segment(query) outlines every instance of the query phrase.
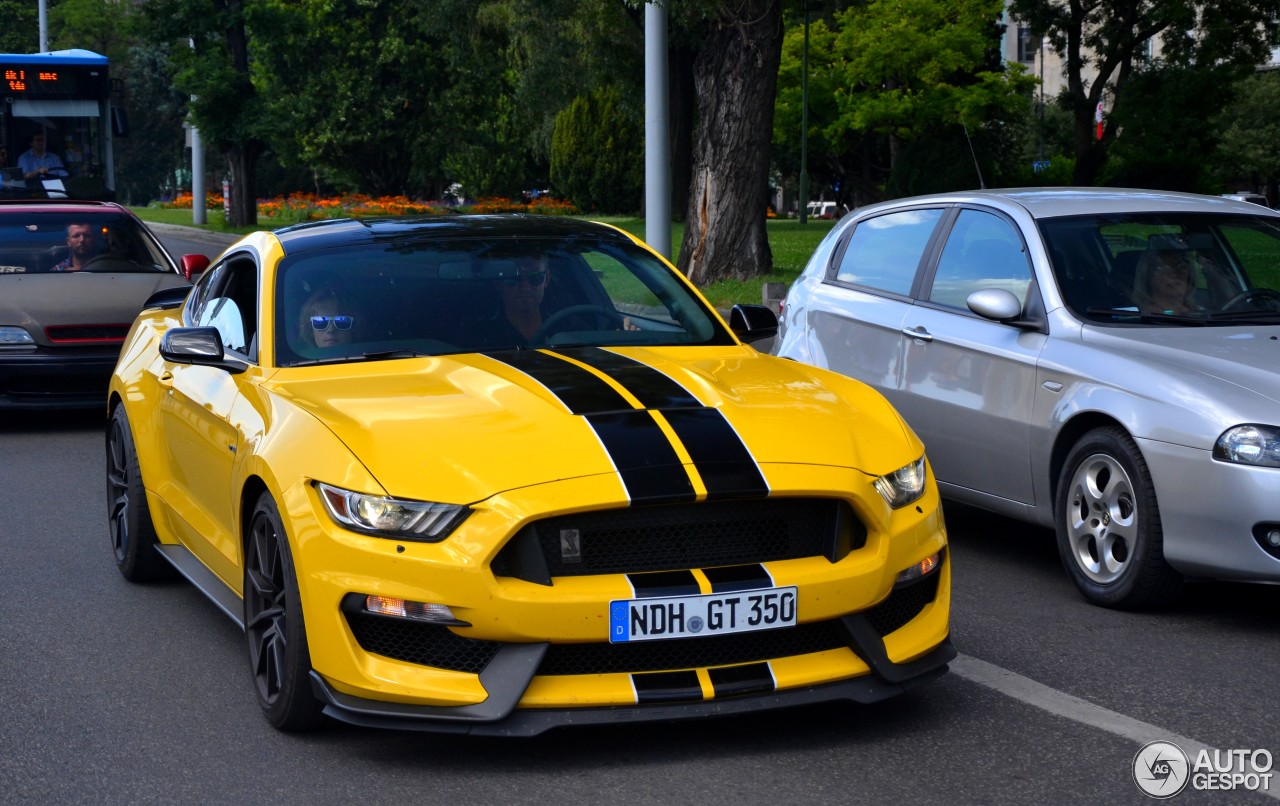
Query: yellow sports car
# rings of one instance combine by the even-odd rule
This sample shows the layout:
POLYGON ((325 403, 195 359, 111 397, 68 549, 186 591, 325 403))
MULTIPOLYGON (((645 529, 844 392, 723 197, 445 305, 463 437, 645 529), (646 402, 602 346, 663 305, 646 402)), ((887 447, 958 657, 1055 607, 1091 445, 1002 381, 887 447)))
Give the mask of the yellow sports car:
POLYGON ((285 731, 314 727, 329 717, 358 725, 527 736, 561 725, 699 717, 834 700, 875 701, 942 674, 955 653, 949 638, 950 569, 943 516, 923 445, 881 395, 852 379, 760 353, 746 343, 773 334, 778 321, 766 307, 737 306, 727 325, 678 271, 636 239, 613 227, 560 218, 462 217, 317 222, 248 236, 227 250, 191 289, 157 294, 131 328, 110 386, 107 450, 108 519, 117 566, 133 582, 182 573, 244 629, 256 693, 269 722, 285 731))

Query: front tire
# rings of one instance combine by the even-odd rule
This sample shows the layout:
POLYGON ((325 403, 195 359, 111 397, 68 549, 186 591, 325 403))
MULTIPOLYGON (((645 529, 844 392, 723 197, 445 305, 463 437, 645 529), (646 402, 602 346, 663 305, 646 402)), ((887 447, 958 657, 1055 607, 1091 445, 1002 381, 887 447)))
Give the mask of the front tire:
POLYGON ((156 549, 159 543, 151 517, 141 476, 139 462, 128 419, 123 405, 118 405, 108 424, 106 436, 106 476, 108 524, 114 557, 118 570, 128 581, 140 583, 168 579, 174 576, 173 568, 156 549))
POLYGON ((1120 609, 1139 609, 1163 604, 1176 597, 1183 578, 1167 564, 1163 552, 1163 531, 1155 489, 1145 462, 1132 438, 1118 426, 1092 430, 1075 444, 1066 458, 1057 490, 1056 533, 1060 555, 1067 573, 1083 595, 1095 604, 1120 609))
POLYGON ((244 614, 250 666, 258 701, 268 721, 281 731, 313 730, 324 722, 320 704, 312 691, 309 677, 311 669, 308 644, 296 575, 286 534, 276 505, 268 493, 264 493, 257 502, 251 520, 246 554, 244 588, 244 614))

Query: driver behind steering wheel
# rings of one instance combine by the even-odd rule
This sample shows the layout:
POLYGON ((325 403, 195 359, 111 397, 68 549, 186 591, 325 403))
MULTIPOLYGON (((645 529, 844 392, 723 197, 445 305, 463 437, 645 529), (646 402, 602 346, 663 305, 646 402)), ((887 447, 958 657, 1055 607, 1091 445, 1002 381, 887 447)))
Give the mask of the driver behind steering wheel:
POLYGON ((95 257, 98 251, 99 243, 98 232, 92 224, 81 222, 76 222, 68 224, 66 242, 70 250, 68 257, 52 267, 51 271, 56 272, 80 271, 88 261, 95 257))
POLYGON ((536 257, 520 257, 515 260, 516 270, 494 281, 500 295, 502 315, 494 325, 504 331, 500 336, 495 333, 499 341, 522 346, 528 345, 543 324, 544 314, 542 308, 543 298, 551 276, 551 268, 548 256, 543 255, 536 257))

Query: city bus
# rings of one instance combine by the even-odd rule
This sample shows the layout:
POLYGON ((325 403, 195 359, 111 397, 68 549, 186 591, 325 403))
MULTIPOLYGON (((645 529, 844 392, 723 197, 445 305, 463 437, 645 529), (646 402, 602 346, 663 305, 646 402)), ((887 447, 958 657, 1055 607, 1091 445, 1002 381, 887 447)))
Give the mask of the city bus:
POLYGON ((76 49, 34 54, 0 54, 0 142, 6 153, 0 197, 60 197, 114 200, 115 186, 112 138, 123 134, 123 114, 112 105, 112 88, 107 57, 85 50, 76 49), (30 148, 34 136, 43 134, 45 151, 55 154, 63 167, 34 178, 26 178, 19 167, 20 156, 30 148))

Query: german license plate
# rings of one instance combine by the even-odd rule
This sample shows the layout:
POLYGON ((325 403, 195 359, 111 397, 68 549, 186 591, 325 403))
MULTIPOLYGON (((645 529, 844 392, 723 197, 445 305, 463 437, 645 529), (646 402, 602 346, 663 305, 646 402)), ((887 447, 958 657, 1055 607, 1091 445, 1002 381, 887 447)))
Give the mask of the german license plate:
POLYGON ((791 627, 797 624, 796 586, 714 594, 617 600, 610 602, 610 641, 614 643, 708 636, 791 627))

